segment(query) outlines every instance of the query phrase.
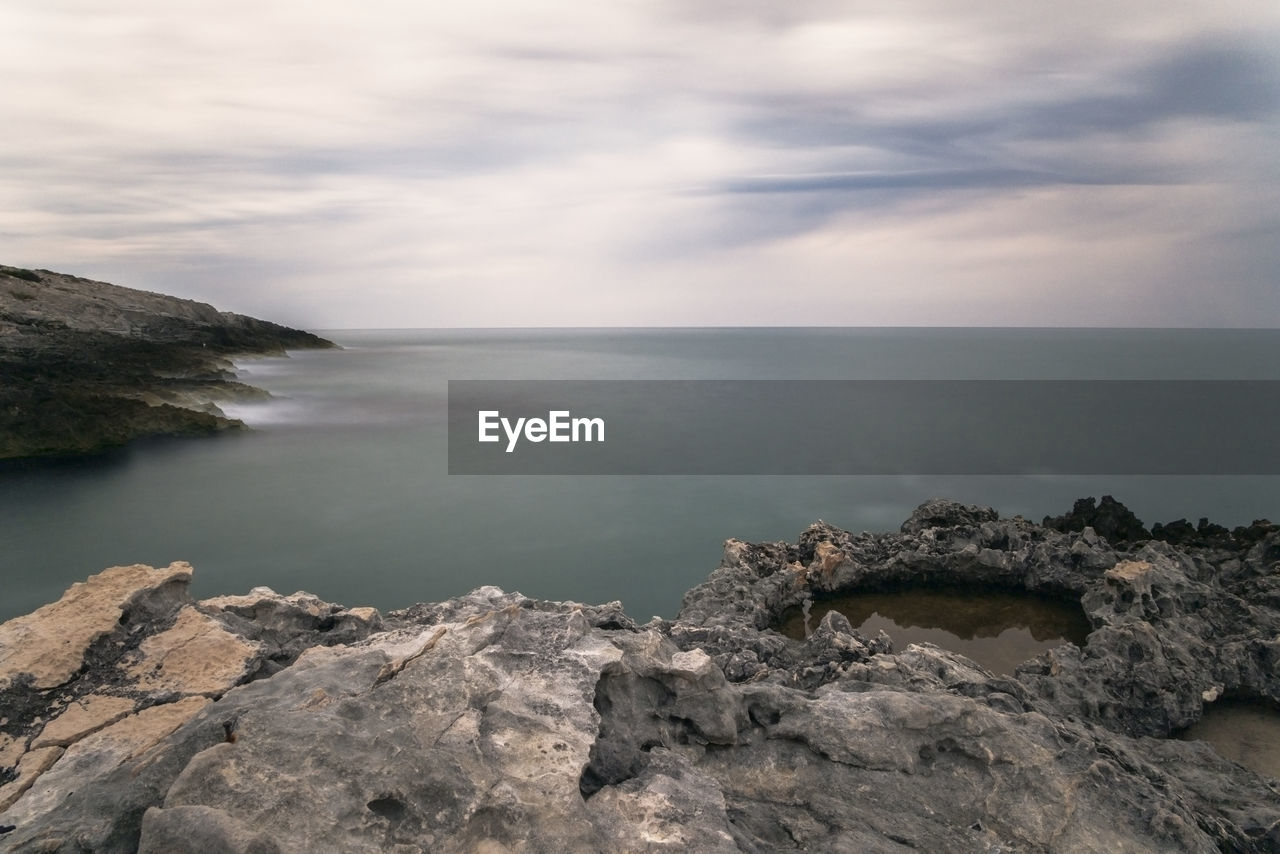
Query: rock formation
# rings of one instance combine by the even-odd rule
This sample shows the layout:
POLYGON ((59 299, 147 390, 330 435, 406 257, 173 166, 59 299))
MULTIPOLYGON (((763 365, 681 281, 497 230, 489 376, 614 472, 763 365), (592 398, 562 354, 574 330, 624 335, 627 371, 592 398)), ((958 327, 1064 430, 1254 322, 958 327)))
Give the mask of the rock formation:
POLYGON ((1109 542, 1089 527, 1063 532, 954 502, 932 501, 919 508, 897 533, 855 535, 818 522, 793 543, 727 543, 722 565, 687 595, 678 618, 637 625, 619 606, 537 601, 486 586, 454 600, 381 614, 257 588, 251 594, 192 602, 186 592, 190 566, 112 568, 71 589, 59 602, 0 626, 0 849, 17 852, 223 852, 719 851, 1280 852, 1280 784, 1221 758, 1208 745, 1169 738, 1224 695, 1280 699, 1280 534, 1271 529, 1231 549, 1109 542), (1095 628, 1083 649, 1065 644, 1000 677, 945 649, 863 636, 834 611, 802 642, 772 630, 786 608, 831 593, 935 582, 1029 590, 1078 600, 1095 628))
POLYGON ((283 353, 286 348, 332 347, 332 343, 311 334, 256 319, 217 310, 206 304, 56 273, 0 266, 0 409, 0 459, 38 455, 89 452, 152 435, 199 435, 244 425, 218 410, 217 401, 265 394, 235 381, 229 355, 283 353))

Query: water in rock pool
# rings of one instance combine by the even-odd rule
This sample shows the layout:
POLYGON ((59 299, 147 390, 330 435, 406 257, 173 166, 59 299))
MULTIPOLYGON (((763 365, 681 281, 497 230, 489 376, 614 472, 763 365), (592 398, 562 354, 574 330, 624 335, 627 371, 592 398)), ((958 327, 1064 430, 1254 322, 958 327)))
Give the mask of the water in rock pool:
MULTIPOLYGON (((853 626, 872 639, 883 629, 893 640, 896 651, 912 643, 930 643, 966 656, 995 673, 1011 675, 1018 664, 1068 641, 1082 646, 1091 627, 1078 605, 1032 595, 1007 592, 941 588, 853 594, 813 603, 808 619, 809 630, 816 628, 827 611, 835 610, 848 618, 853 626)), ((792 608, 784 617, 780 630, 791 638, 804 639, 806 620, 801 608, 792 608)))
POLYGON ((1259 773, 1280 780, 1280 710, 1273 704, 1262 701, 1223 699, 1208 705, 1201 720, 1181 733, 1180 737, 1186 740, 1200 740, 1210 743, 1219 754, 1259 773))
POLYGON ((324 333, 346 349, 240 361, 242 378, 275 394, 274 400, 227 408, 255 429, 211 439, 145 442, 92 460, 0 464, 0 620, 56 599, 69 584, 112 564, 192 562, 196 596, 242 592, 261 584, 286 592, 303 588, 331 601, 388 608, 451 597, 487 583, 541 598, 602 602, 619 599, 636 618, 675 615, 683 593, 716 567, 725 538, 789 542, 818 517, 853 531, 896 529, 920 501, 944 496, 1035 519, 1064 512, 1078 496, 1114 494, 1148 522, 1207 516, 1229 526, 1280 515, 1280 477, 1089 477, 449 476, 447 462, 445 403, 449 379, 1020 379, 1280 379, 1280 332, 1251 330, 979 329, 669 329, 665 330, 421 330, 324 333))

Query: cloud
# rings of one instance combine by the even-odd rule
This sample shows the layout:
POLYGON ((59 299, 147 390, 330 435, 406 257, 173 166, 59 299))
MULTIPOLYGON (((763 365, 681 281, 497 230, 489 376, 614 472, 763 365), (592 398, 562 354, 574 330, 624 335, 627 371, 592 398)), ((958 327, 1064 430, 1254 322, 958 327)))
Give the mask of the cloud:
POLYGON ((1280 121, 1279 10, 1267 2, 1101 4, 1055 8, 912 0, 877 15, 834 2, 605 4, 488 2, 448 8, 419 4, 170 4, 133 0, 111 5, 20 0, 0 10, 13 49, 0 56, 0 105, 14 131, 0 140, 0 234, 8 263, 59 268, 317 326, 660 323, 1067 322, 1112 324, 1280 323, 1273 287, 1280 168, 1271 152, 1280 121))

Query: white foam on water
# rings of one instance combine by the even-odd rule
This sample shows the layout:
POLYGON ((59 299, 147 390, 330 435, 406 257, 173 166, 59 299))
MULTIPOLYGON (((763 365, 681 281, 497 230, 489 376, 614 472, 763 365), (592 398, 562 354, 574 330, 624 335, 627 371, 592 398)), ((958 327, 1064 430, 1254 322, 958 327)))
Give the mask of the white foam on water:
POLYGON ((241 420, 247 425, 254 428, 281 426, 295 426, 315 423, 315 412, 303 402, 288 398, 273 398, 266 400, 219 402, 219 407, 228 418, 241 420))

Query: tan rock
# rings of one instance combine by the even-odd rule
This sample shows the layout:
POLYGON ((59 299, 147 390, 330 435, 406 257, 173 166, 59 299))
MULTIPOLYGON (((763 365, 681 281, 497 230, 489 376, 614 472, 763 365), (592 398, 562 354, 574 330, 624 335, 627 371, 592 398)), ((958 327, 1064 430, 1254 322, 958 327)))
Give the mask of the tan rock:
POLYGON ((32 743, 33 749, 51 746, 67 746, 90 734, 122 719, 133 711, 135 703, 130 699, 99 694, 93 694, 72 703, 57 717, 50 721, 32 743))
POLYGON ((138 690, 158 692, 174 691, 185 694, 220 695, 245 679, 260 651, 259 646, 227 631, 221 624, 188 605, 183 607, 172 627, 143 641, 134 660, 125 667, 125 672, 136 680, 138 690))
POLYGON ((355 607, 348 609, 347 613, 356 618, 371 624, 379 622, 381 618, 378 610, 372 607, 364 606, 360 607, 355 607))
POLYGON ((290 606, 317 618, 327 613, 328 604, 311 594, 301 591, 289 595, 279 594, 269 587, 259 586, 251 589, 248 594, 238 595, 226 595, 203 600, 199 603, 206 608, 244 612, 250 612, 262 608, 278 608, 282 606, 290 606))
POLYGON ((815 551, 815 559, 811 565, 820 575, 828 575, 845 562, 846 558, 841 550, 833 544, 824 541, 817 544, 815 551))
POLYGON ((192 569, 186 562, 175 562, 165 569, 136 565, 110 568, 70 587, 58 601, 0 625, 0 690, 24 672, 32 674, 35 688, 45 689, 64 684, 81 669, 86 651, 97 640, 113 631, 125 611, 150 595, 185 588, 190 581, 192 569))
POLYGON ((57 762, 64 752, 62 748, 51 747, 28 752, 23 756, 18 766, 18 777, 9 783, 0 787, 0 812, 6 810, 20 798, 34 783, 41 775, 57 762))
POLYGON ((1115 581, 1133 582, 1153 569, 1153 565, 1145 561, 1132 561, 1126 560, 1118 563, 1111 569, 1106 571, 1105 578, 1115 581))
POLYGON ((684 651, 673 654, 671 658, 671 669, 674 674, 695 681, 705 678, 711 674, 714 664, 711 658, 704 650, 696 648, 690 651, 684 651))
POLYGON ((25 751, 25 741, 19 741, 8 735, 0 734, 0 769, 15 767, 25 751))
POLYGON ((23 793, 3 806, 9 810, 2 814, 3 823, 21 825, 56 808, 75 790, 104 775, 156 745, 212 701, 202 697, 189 697, 174 703, 152 707, 127 717, 83 738, 66 750, 54 747, 28 753, 23 759, 24 768, 32 756, 39 754, 44 774, 33 774, 23 793), (56 759, 59 763, 50 769, 56 759))

